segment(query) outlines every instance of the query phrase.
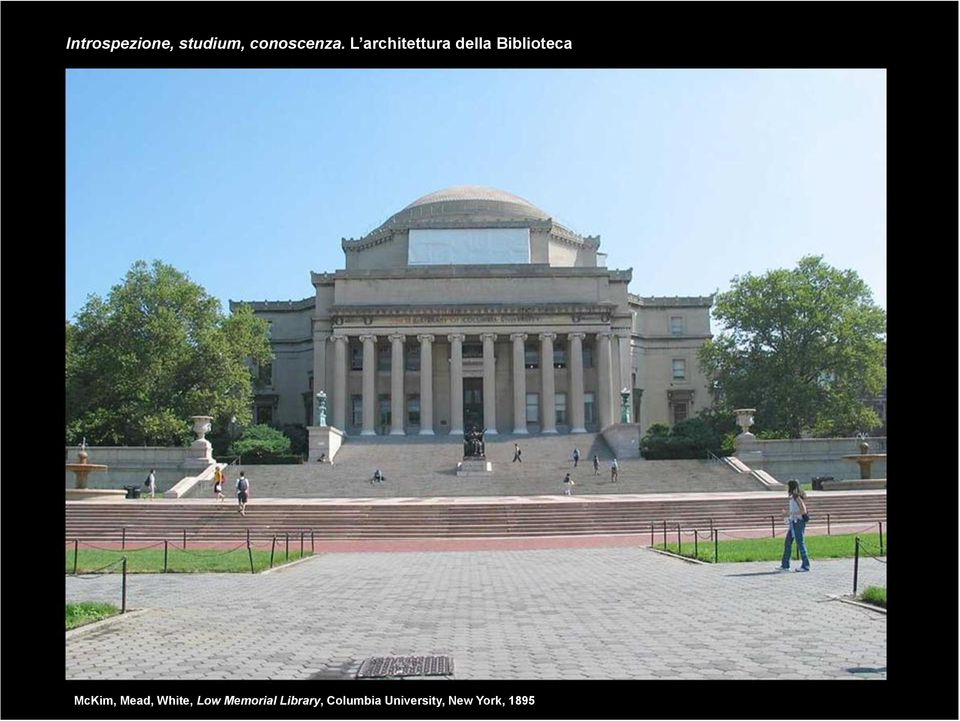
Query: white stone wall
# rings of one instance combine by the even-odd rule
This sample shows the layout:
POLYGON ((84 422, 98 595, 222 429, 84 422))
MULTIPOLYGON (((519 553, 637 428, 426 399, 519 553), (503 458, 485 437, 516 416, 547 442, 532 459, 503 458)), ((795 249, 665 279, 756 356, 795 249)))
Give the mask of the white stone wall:
MULTIPOLYGON (((859 454, 860 438, 828 438, 820 439, 756 440, 738 445, 738 454, 759 451, 762 455, 762 461, 749 461, 752 468, 762 468, 783 482, 794 477, 802 482, 809 482, 815 476, 832 476, 837 480, 860 479, 860 467, 855 461, 843 459, 843 456, 859 454)), ((866 439, 870 446, 870 453, 886 453, 886 437, 866 439)), ((871 478, 886 478, 886 460, 872 462, 871 478)))

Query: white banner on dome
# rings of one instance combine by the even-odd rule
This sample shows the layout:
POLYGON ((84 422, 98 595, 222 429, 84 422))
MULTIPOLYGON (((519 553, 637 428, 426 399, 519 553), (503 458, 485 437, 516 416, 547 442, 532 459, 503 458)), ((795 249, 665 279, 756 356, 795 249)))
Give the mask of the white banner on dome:
POLYGON ((528 228, 473 228, 469 229, 413 229, 409 230, 408 265, 466 265, 489 264, 530 264, 530 241, 528 228))

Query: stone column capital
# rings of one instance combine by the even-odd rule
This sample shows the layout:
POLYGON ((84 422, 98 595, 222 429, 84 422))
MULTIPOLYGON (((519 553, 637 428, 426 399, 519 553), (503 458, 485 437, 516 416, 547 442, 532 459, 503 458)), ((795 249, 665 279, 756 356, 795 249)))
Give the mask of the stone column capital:
POLYGON ((614 334, 612 331, 606 330, 608 331, 601 331, 597 333, 598 338, 604 338, 608 340, 612 338, 614 334))
POLYGON ((404 342, 406 337, 404 333, 393 333, 388 336, 390 341, 394 343, 399 342, 404 342))
POLYGON ((376 342, 377 336, 373 334, 364 334, 359 336, 359 338, 363 343, 370 342, 376 342))
POLYGON ((435 340, 435 336, 432 334, 418 334, 417 336, 418 340, 422 343, 431 343, 435 340))
POLYGON ((462 343, 465 339, 465 334, 461 333, 454 333, 447 336, 448 340, 452 343, 456 341, 462 343))
POLYGON ((557 337, 557 333, 553 332, 546 332, 538 334, 541 341, 545 340, 554 341, 557 337))
POLYGON ((573 332, 567 334, 569 339, 577 339, 582 341, 585 337, 587 333, 581 332, 573 332))
POLYGON ((349 340, 346 334, 333 334, 331 337, 334 342, 345 342, 349 340))
POLYGON ((481 333, 480 336, 481 340, 485 340, 496 341, 497 335, 496 333, 489 332, 487 333, 481 333))
POLYGON ((515 342, 520 341, 526 341, 528 337, 526 333, 511 333, 510 336, 511 340, 515 342))

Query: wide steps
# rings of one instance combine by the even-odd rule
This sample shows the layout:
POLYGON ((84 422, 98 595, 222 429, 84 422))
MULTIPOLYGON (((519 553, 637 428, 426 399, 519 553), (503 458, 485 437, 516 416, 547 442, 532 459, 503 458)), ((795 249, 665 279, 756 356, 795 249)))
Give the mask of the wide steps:
MULTIPOLYGON (((118 541, 125 534, 126 540, 181 540, 185 530, 189 541, 219 541, 243 538, 249 529, 252 538, 261 540, 288 533, 297 537, 302 530, 325 539, 350 538, 498 537, 603 534, 645 534, 666 524, 669 529, 738 528, 770 528, 772 518, 774 527, 782 530, 784 503, 782 495, 754 494, 736 499, 679 499, 651 501, 562 499, 537 501, 465 504, 461 503, 420 505, 392 504, 274 504, 248 507, 248 516, 240 516, 232 506, 173 504, 134 508, 114 503, 77 502, 67 504, 66 538, 118 541)), ((832 524, 870 523, 886 519, 886 492, 859 492, 854 495, 810 498, 808 504, 814 524, 825 525, 828 513, 832 524)))

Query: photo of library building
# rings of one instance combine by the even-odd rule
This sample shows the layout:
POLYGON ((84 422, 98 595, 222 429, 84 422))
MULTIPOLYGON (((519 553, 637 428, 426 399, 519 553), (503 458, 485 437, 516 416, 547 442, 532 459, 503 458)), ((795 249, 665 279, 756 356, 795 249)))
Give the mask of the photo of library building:
POLYGON ((555 221, 550 214, 521 197, 489 187, 456 186, 428 194, 411 203, 362 238, 342 240, 344 269, 310 273, 314 294, 302 300, 244 301, 269 323, 274 362, 258 369, 260 384, 255 401, 255 421, 261 423, 314 425, 315 395, 322 390, 327 398, 327 423, 351 435, 459 435, 471 427, 486 428, 488 435, 595 432, 621 420, 625 409, 642 433, 653 423, 673 424, 711 405, 707 383, 697 364, 696 351, 710 336, 710 297, 648 297, 631 291, 631 283, 642 293, 643 277, 657 273, 657 268, 644 268, 635 279, 633 269, 609 269, 598 236, 583 236, 555 221))

